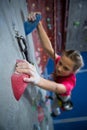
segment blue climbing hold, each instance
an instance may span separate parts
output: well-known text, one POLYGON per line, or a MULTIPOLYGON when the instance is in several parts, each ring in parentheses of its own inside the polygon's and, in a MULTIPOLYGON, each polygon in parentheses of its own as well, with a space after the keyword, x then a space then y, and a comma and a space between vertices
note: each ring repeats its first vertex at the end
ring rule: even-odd
POLYGON ((25 35, 28 35, 30 33, 35 29, 42 17, 40 14, 37 14, 36 16, 36 20, 34 21, 25 21, 24 24, 25 35))

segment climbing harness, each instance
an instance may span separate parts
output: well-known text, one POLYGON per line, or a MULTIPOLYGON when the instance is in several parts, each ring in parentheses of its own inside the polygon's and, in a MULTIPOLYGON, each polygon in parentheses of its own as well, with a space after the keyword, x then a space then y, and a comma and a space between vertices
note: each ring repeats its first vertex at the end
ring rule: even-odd
POLYGON ((61 99, 62 98, 58 96, 60 95, 56 94, 58 101, 58 105, 61 109, 65 111, 68 110, 72 110, 73 108, 73 104, 70 98, 66 101, 64 101, 61 99))

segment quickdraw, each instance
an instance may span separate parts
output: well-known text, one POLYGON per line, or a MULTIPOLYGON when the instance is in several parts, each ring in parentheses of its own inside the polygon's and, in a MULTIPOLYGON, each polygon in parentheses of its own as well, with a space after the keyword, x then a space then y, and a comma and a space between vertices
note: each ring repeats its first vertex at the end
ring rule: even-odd
POLYGON ((21 53, 23 57, 23 59, 27 59, 25 60, 29 61, 27 48, 26 41, 24 37, 19 35, 20 34, 16 33, 16 36, 15 36, 17 40, 21 53))

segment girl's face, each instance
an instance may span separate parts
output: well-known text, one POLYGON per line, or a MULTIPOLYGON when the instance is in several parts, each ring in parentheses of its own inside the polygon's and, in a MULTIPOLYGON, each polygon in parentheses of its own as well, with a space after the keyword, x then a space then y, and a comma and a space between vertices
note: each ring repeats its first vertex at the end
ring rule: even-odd
POLYGON ((56 66, 56 75, 59 76, 67 76, 75 72, 73 71, 74 65, 74 63, 71 59, 64 55, 60 57, 62 58, 60 59, 56 66))

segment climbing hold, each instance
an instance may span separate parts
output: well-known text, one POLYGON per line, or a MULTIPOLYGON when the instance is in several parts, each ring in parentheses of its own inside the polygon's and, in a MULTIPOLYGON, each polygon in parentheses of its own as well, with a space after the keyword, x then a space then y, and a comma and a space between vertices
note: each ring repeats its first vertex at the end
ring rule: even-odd
POLYGON ((50 11, 50 9, 47 5, 46 10, 46 11, 50 11))
POLYGON ((50 22, 50 18, 47 18, 46 21, 49 22, 50 22))
POLYGON ((37 107, 38 115, 38 121, 41 122, 44 120, 44 111, 42 107, 40 106, 37 107))
POLYGON ((32 110, 35 111, 37 106, 36 101, 36 99, 32 98, 32 110))
POLYGON ((32 106, 32 110, 35 111, 36 109, 36 107, 34 106, 32 106))
POLYGON ((76 27, 80 25, 80 22, 79 21, 75 21, 74 23, 73 21, 73 25, 76 27))
MULTIPOLYGON (((25 80, 22 80, 26 77, 29 78, 29 75, 20 73, 14 72, 11 77, 11 81, 13 93, 15 98, 17 99, 15 100, 19 100, 21 97, 25 90, 28 85, 29 84, 23 81, 25 80)), ((21 61, 22 63, 22 60, 17 60, 17 63, 21 61)))
POLYGON ((49 24, 47 25, 49 30, 53 29, 52 28, 51 24, 49 24))
POLYGON ((35 7, 35 3, 32 3, 32 7, 35 7))
POLYGON ((36 16, 36 20, 34 21, 26 21, 24 22, 24 26, 25 34, 27 35, 33 31, 35 29, 42 17, 40 14, 37 14, 36 16))

